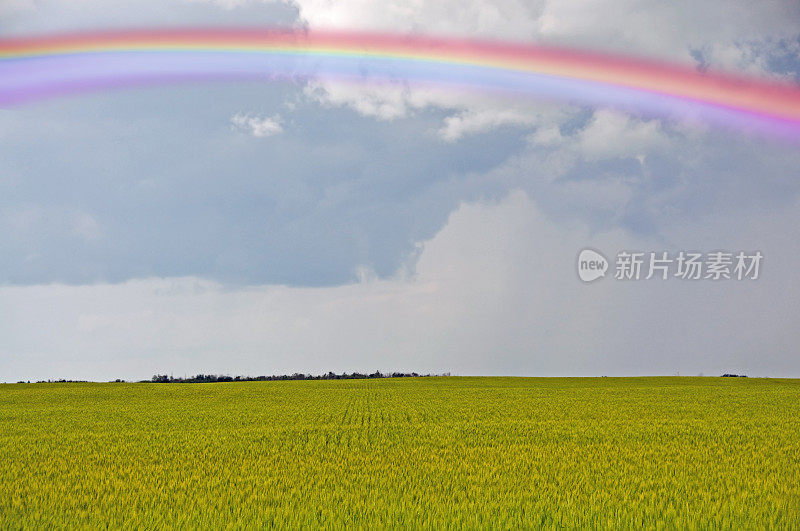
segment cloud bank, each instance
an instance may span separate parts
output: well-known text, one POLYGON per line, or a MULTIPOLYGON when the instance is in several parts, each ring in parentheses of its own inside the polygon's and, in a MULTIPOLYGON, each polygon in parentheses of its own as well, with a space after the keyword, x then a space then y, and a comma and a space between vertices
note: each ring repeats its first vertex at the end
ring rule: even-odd
MULTIPOLYGON (((616 230, 593 233, 581 223, 565 226, 550 221, 524 192, 515 192, 500 201, 461 204, 435 238, 421 243, 416 272, 402 271, 385 280, 364 272, 359 283, 329 288, 256 287, 233 289, 199 278, 148 279, 83 287, 56 285, 0 288, 3 352, 0 373, 6 381, 31 378, 147 378, 154 373, 191 374, 197 372, 252 374, 370 370, 450 371, 456 374, 566 375, 717 374, 735 372, 759 376, 800 376, 793 317, 799 309, 800 285, 793 270, 800 252, 792 236, 775 228, 800 221, 795 204, 770 220, 716 217, 714 223, 728 234, 721 244, 760 245, 766 258, 762 278, 754 282, 659 281, 619 282, 610 277, 586 286, 578 280, 575 268, 576 252, 589 244, 611 255, 622 249, 660 250, 663 243, 616 230)), ((700 245, 705 237, 683 235, 681 240, 700 245)))
POLYGON ((272 136, 283 132, 280 115, 276 115, 272 117, 263 117, 253 116, 243 113, 237 113, 231 119, 232 126, 237 130, 246 132, 256 137, 260 138, 272 136))

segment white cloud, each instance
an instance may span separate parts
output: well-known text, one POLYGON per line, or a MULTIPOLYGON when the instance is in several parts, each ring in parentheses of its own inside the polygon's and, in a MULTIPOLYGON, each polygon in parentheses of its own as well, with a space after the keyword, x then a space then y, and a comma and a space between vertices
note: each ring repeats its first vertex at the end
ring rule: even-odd
POLYGON ((335 82, 312 81, 305 86, 304 93, 309 99, 327 106, 344 106, 349 107, 363 115, 370 116, 383 120, 391 120, 406 116, 414 104, 410 99, 410 91, 406 87, 400 86, 352 85, 335 82))
POLYGON ((434 1, 414 0, 410 1, 390 0, 379 2, 367 0, 347 0, 336 2, 325 0, 294 0, 301 10, 301 15, 311 27, 362 29, 383 31, 428 33, 526 39, 531 37, 531 21, 536 19, 542 8, 543 2, 530 2, 514 0, 468 0, 464 1, 444 0, 434 1))
POLYGON ((467 135, 486 132, 498 127, 510 125, 531 127, 561 123, 574 115, 576 110, 567 106, 556 106, 534 101, 497 97, 477 91, 424 87, 413 87, 408 84, 365 83, 358 85, 333 81, 318 81, 308 83, 304 92, 308 98, 324 105, 348 107, 363 115, 382 120, 393 120, 410 116, 417 112, 432 108, 445 109, 451 111, 436 132, 438 137, 447 142, 454 142, 467 135))
POLYGON ((647 0, 579 0, 568 2, 557 0, 447 0, 425 1, 385 0, 378 2, 363 0, 294 0, 300 10, 300 15, 311 28, 334 28, 423 33, 532 42, 550 42, 653 56, 691 62, 691 50, 706 46, 723 46, 750 41, 793 39, 799 34, 800 7, 791 0, 761 2, 757 7, 747 0, 710 0, 689 9, 686 4, 647 0))
POLYGON ((578 136, 578 149, 589 159, 621 157, 635 157, 644 155, 649 151, 657 148, 664 144, 665 140, 661 124, 658 120, 639 120, 617 112, 606 110, 598 110, 585 128, 581 130, 578 136))
MULTIPOLYGON (((571 134, 562 134, 555 119, 550 125, 544 125, 528 137, 532 146, 564 149, 589 161, 618 158, 642 158, 650 152, 663 149, 668 146, 670 134, 690 135, 698 133, 685 124, 665 128, 660 120, 636 118, 613 110, 599 109, 594 112, 586 124, 571 134)), ((542 124, 548 124, 543 119, 542 124)))
MULTIPOLYGON (((702 52, 705 66, 769 75, 768 59, 772 51, 796 40, 800 32, 800 7, 791 0, 763 2, 757 5, 744 0, 712 0, 687 9, 686 4, 653 0, 583 0, 566 2, 559 0, 470 0, 466 2, 453 0, 422 1, 388 0, 377 2, 365 0, 295 0, 302 18, 310 28, 333 28, 432 34, 553 44, 637 55, 695 64, 697 51, 702 52)), ((314 98, 331 104, 348 106, 365 115, 386 119, 401 117, 414 110, 431 106, 453 111, 440 129, 440 136, 448 141, 508 124, 552 127, 560 122, 551 119, 543 125, 538 106, 451 93, 445 96, 420 88, 344 85, 327 81, 315 84, 314 98)))
POLYGON ((488 101, 483 105, 472 105, 445 118, 443 126, 438 132, 440 137, 447 141, 455 141, 466 135, 484 132, 505 125, 533 126, 544 123, 550 123, 561 120, 569 113, 562 109, 548 108, 544 106, 540 107, 535 104, 512 103, 508 102, 504 105, 498 105, 498 101, 488 101))
POLYGON ((272 136, 279 134, 283 132, 282 122, 279 115, 275 115, 271 117, 266 117, 252 116, 248 114, 238 113, 231 118, 231 123, 234 128, 260 138, 272 136))

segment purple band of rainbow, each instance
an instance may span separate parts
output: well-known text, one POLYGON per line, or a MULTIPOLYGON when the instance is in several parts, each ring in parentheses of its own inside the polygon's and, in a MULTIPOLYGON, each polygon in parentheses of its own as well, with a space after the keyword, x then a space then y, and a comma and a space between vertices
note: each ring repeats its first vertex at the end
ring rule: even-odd
POLYGON ((453 86, 594 105, 604 105, 658 116, 695 118, 733 127, 800 137, 800 86, 728 74, 709 73, 678 65, 569 49, 482 41, 352 32, 260 29, 182 29, 92 33, 0 40, 0 105, 8 106, 73 92, 100 90, 110 87, 204 79, 244 79, 329 78, 357 82, 414 82, 453 86))

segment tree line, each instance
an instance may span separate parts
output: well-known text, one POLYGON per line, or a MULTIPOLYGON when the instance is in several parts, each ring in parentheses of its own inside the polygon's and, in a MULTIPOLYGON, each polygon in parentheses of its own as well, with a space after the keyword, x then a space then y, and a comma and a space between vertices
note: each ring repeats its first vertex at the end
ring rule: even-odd
POLYGON ((450 373, 436 374, 422 374, 414 372, 409 373, 401 372, 383 373, 376 371, 368 374, 356 372, 339 374, 332 372, 319 375, 296 373, 288 375, 254 376, 234 376, 207 374, 199 374, 195 376, 185 378, 162 374, 155 375, 149 380, 143 380, 140 382, 161 383, 207 383, 230 382, 269 381, 312 380, 370 379, 379 378, 397 378, 420 377, 450 376, 450 373))

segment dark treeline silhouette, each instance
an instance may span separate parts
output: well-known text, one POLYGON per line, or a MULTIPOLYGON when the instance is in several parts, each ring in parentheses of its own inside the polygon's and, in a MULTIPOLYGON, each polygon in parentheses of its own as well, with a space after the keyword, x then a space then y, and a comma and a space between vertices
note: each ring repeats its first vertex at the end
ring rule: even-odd
MULTIPOLYGON (((75 380, 61 379, 53 380, 47 379, 49 380, 39 380, 34 383, 90 383, 86 380, 75 380)), ((16 383, 31 383, 30 381, 24 382, 26 381, 20 381, 16 383)))
MULTIPOLYGON (((252 376, 237 376, 233 377, 225 375, 201 374, 192 377, 184 378, 158 374, 147 380, 141 380, 136 383, 206 383, 229 382, 272 381, 303 380, 328 380, 351 379, 396 378, 421 377, 435 377, 450 376, 450 372, 439 374, 422 374, 414 372, 408 373, 401 372, 383 373, 378 371, 368 374, 355 372, 338 374, 331 372, 321 375, 316 375, 297 373, 290 375, 252 376)), ((92 383, 87 380, 49 379, 36 381, 37 384, 52 383, 92 383)), ((109 383, 129 383, 125 380, 117 378, 109 383)), ((33 382, 21 380, 18 384, 29 384, 33 382)))
POLYGON ((331 372, 321 375, 316 375, 297 373, 290 375, 254 376, 237 376, 233 377, 225 375, 199 374, 193 377, 184 378, 165 375, 155 375, 149 380, 145 380, 141 382, 164 383, 206 383, 229 382, 268 381, 309 380, 330 380, 353 379, 392 378, 447 376, 451 373, 437 374, 427 374, 395 372, 389 373, 382 373, 378 371, 368 374, 355 372, 338 374, 331 372))
MULTIPOLYGON (((275 381, 316 380, 368 379, 381 378, 439 377, 448 377, 452 374, 448 372, 439 374, 422 374, 414 372, 409 373, 401 372, 383 373, 377 371, 369 374, 355 372, 338 374, 331 372, 320 375, 297 373, 289 375, 254 376, 235 376, 204 374, 197 374, 196 376, 184 378, 158 374, 147 380, 141 380, 137 383, 207 383, 230 382, 275 381)), ((36 384, 51 383, 91 383, 87 380, 53 379, 35 381, 36 384)), ((725 373, 721 377, 732 378, 747 378, 747 375, 741 374, 725 373)), ((110 383, 126 383, 125 379, 115 379, 110 383)), ((20 380, 18 384, 30 384, 31 381, 20 380)))

